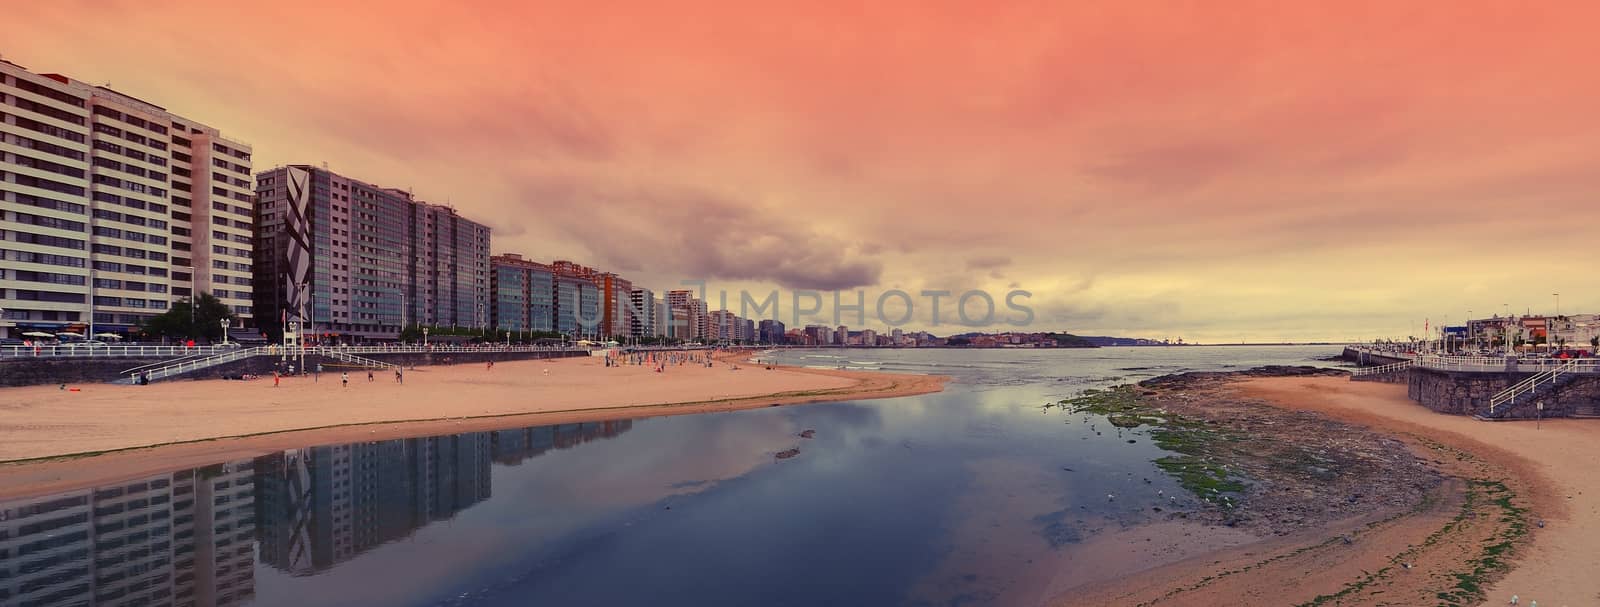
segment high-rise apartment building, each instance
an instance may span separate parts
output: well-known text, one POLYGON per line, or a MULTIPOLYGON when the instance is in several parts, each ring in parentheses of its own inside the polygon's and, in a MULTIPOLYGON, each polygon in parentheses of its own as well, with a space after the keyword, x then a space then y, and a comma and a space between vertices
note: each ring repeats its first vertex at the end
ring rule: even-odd
POLYGON ((759 322, 759 340, 765 343, 774 344, 781 344, 785 342, 786 334, 786 328, 783 322, 774 319, 766 319, 759 322))
POLYGON ((657 336, 658 312, 659 304, 653 291, 645 288, 633 288, 630 293, 629 330, 626 335, 637 338, 652 337, 657 336))
POLYGON ((504 254, 491 258, 493 292, 495 297, 493 324, 497 329, 513 331, 554 331, 554 272, 551 266, 525 259, 520 254, 504 254))
POLYGON ((663 320, 669 324, 668 337, 683 340, 691 340, 703 338, 707 329, 707 316, 704 311, 704 303, 695 297, 693 290, 672 290, 667 293, 667 309, 670 313, 670 317, 663 320))
POLYGON ((252 226, 251 147, 224 137, 219 131, 137 98, 56 74, 38 74, 0 60, 0 261, 0 336, 31 331, 123 334, 195 293, 213 293, 247 324, 253 316, 251 285, 252 226))
POLYGON ((320 334, 324 340, 393 339, 404 326, 421 325, 487 328, 494 313, 489 264, 490 228, 458 215, 454 209, 417 200, 407 191, 368 184, 316 166, 290 165, 262 172, 257 178, 259 220, 256 230, 255 280, 256 306, 262 325, 278 336, 283 321, 299 321, 303 333, 320 334))

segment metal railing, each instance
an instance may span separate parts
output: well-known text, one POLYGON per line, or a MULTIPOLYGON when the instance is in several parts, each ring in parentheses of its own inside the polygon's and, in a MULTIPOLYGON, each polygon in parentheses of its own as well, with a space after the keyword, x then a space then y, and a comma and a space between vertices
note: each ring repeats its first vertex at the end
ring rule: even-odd
POLYGON ((20 346, 0 346, 0 358, 42 358, 46 357, 109 358, 141 358, 204 355, 208 356, 243 349, 237 345, 222 346, 218 345, 189 347, 168 345, 88 345, 59 344, 55 345, 20 346))
POLYGON ((385 369, 399 366, 394 364, 357 356, 341 350, 330 348, 321 348, 317 353, 323 354, 334 359, 359 365, 370 368, 385 369))
POLYGON ((1415 361, 1408 360, 1405 361, 1378 366, 1355 368, 1351 373, 1353 377, 1383 374, 1405 370, 1413 366, 1415 361))
POLYGON ((266 347, 236 349, 225 353, 198 359, 191 359, 150 369, 145 369, 129 373, 131 379, 136 380, 141 376, 152 381, 219 365, 256 356, 267 355, 266 347))
POLYGON ((1491 397, 1489 405, 1489 411, 1492 416, 1498 407, 1504 405, 1512 403, 1521 395, 1534 393, 1541 387, 1554 382, 1557 378, 1578 368, 1578 362, 1583 359, 1569 360, 1554 368, 1537 374, 1522 381, 1491 397))

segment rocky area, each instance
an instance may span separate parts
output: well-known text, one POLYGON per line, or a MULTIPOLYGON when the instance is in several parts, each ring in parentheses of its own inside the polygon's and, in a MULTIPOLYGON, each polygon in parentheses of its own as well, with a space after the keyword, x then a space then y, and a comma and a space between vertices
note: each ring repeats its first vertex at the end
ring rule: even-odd
POLYGON ((1340 520, 1403 511, 1416 507, 1444 478, 1432 462, 1418 457, 1403 442, 1309 412, 1288 411, 1238 397, 1224 387, 1238 378, 1343 375, 1344 371, 1306 366, 1271 366, 1231 372, 1190 372, 1154 378, 1134 385, 1093 393, 1062 403, 1078 411, 1105 414, 1113 425, 1136 431, 1141 429, 1171 454, 1155 462, 1203 502, 1201 511, 1168 514, 1245 528, 1264 536, 1290 534, 1340 520))

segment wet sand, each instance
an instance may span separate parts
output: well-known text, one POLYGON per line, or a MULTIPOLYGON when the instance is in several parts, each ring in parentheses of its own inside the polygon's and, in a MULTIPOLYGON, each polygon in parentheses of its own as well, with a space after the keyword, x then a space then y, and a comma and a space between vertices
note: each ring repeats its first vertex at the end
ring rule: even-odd
POLYGON ((1453 479, 1436 489, 1418 508, 1335 522, 1318 529, 1213 552, 1109 582, 1077 588, 1053 601, 1061 605, 1135 604, 1150 605, 1277 604, 1462 604, 1435 599, 1438 592, 1456 592, 1464 574, 1485 583, 1483 604, 1505 604, 1514 593, 1522 602, 1556 606, 1600 604, 1600 550, 1600 491, 1593 483, 1593 472, 1600 468, 1600 422, 1593 420, 1547 420, 1540 429, 1530 422, 1489 423, 1433 412, 1407 399, 1405 385, 1353 382, 1340 377, 1242 379, 1227 388, 1233 396, 1293 411, 1309 411, 1404 440, 1417 456, 1453 479), (1526 521, 1526 535, 1512 541, 1507 573, 1473 574, 1488 547, 1505 541, 1518 518, 1526 521), (1515 494, 1509 503, 1528 512, 1512 517, 1492 499, 1498 494, 1469 479, 1498 479, 1515 494))
POLYGON ((284 379, 276 388, 271 377, 247 381, 212 380, 164 382, 143 386, 84 384, 77 393, 46 386, 0 389, 0 496, 47 493, 98 484, 153 471, 244 458, 302 445, 385 439, 522 426, 699 413, 792 404, 904 396, 940 391, 947 377, 743 365, 735 372, 725 362, 709 368, 692 364, 670 367, 663 374, 644 366, 605 367, 600 357, 498 362, 491 371, 483 365, 435 366, 406 371, 403 384, 394 383, 393 373, 377 372, 369 383, 364 370, 350 369, 350 386, 341 386, 340 369, 329 368, 318 381, 309 376, 284 379))

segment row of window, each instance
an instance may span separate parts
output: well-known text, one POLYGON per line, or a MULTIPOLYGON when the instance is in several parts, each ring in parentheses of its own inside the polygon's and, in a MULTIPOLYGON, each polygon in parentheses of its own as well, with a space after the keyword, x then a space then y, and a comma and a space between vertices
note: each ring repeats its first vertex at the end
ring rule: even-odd
POLYGON ((132 230, 125 230, 104 226, 94 226, 92 231, 93 235, 111 238, 116 238, 136 242, 142 242, 159 245, 165 245, 168 241, 167 237, 148 234, 132 230))
POLYGON ((93 111, 96 115, 109 117, 140 128, 144 128, 165 136, 168 132, 167 126, 151 121, 147 121, 136 116, 124 114, 114 109, 104 106, 96 106, 93 111))
MULTIPOLYGON (((93 267, 98 271, 113 272, 164 277, 168 276, 168 269, 156 267, 148 267, 143 265, 111 261, 98 260, 93 263, 93 267)), ((182 280, 187 280, 186 274, 182 280)))
POLYGON ((85 205, 20 193, 14 193, 13 202, 24 205, 40 208, 76 214, 82 214, 88 209, 85 205))
POLYGON ((12 81, 13 86, 24 91, 76 107, 82 108, 87 106, 86 99, 28 80, 18 78, 12 81))
POLYGON ((12 212, 8 214, 0 214, 0 217, 7 217, 13 222, 47 228, 76 232, 82 232, 85 226, 83 222, 25 213, 12 212))
POLYGON ((152 170, 148 170, 132 164, 127 164, 108 158, 97 156, 93 159, 93 164, 97 167, 113 170, 136 176, 158 181, 166 181, 167 175, 163 173, 152 170))
POLYGON ((158 229, 163 229, 169 226, 165 220, 148 218, 132 214, 126 214, 106 209, 94 209, 93 216, 98 219, 102 219, 124 223, 132 225, 145 226, 158 229))
POLYGON ((166 300, 161 300, 108 296, 94 296, 94 304, 97 306, 118 307, 139 308, 166 309, 169 304, 166 300))
POLYGON ((94 184, 120 188, 135 192, 148 194, 160 198, 166 196, 167 192, 164 188, 153 187, 131 181, 124 180, 101 174, 95 174, 93 177, 94 184))
POLYGON ((98 133, 121 138, 126 141, 147 146, 164 151, 168 149, 168 144, 164 141, 129 132, 104 123, 96 122, 93 126, 93 130, 98 133))
POLYGON ((10 133, 0 133, 0 142, 8 143, 16 146, 78 161, 83 161, 87 158, 85 153, 79 150, 10 133))
POLYGON ((82 126, 86 124, 85 118, 81 115, 66 111, 46 104, 35 102, 31 100, 11 95, 0 95, 0 101, 11 106, 75 125, 82 126))
POLYGON ((81 257, 75 257, 27 251, 0 249, 0 260, 51 265, 63 267, 85 267, 85 259, 81 257))
POLYGON ((6 118, 11 118, 10 123, 14 125, 46 135, 77 143, 84 143, 88 137, 83 133, 30 119, 19 115, 0 112, 0 122, 6 122, 6 118))
POLYGON ((148 154, 142 151, 124 146, 102 139, 98 139, 93 142, 94 148, 124 156, 133 159, 164 167, 168 166, 168 161, 164 156, 156 154, 148 154))
POLYGON ((77 286, 82 286, 86 284, 85 277, 81 275, 64 274, 29 270, 8 270, 0 267, 0 280, 11 280, 77 286))
POLYGON ((232 149, 217 143, 213 143, 212 146, 214 152, 226 154, 242 160, 249 161, 250 159, 250 154, 241 150, 232 149))
POLYGON ((147 283, 138 281, 134 281, 106 278, 95 278, 94 283, 95 288, 120 289, 134 291, 144 291, 156 293, 167 293, 167 285, 160 283, 147 283))
POLYGON ((168 209, 167 205, 151 202, 147 202, 136 198, 128 197, 123 197, 112 193, 101 191, 96 191, 93 195, 93 199, 98 202, 103 202, 141 210, 147 210, 156 213, 166 213, 168 209))
MULTIPOLYGON (((152 261, 163 262, 168 261, 168 256, 165 252, 148 251, 130 247, 126 248, 114 245, 95 243, 92 248, 93 253, 101 255, 113 255, 139 259, 147 259, 152 261)), ((172 265, 179 265, 175 257, 172 265)), ((187 260, 181 265, 187 265, 187 260)))
POLYGON ((0 171, 0 182, 8 182, 30 187, 76 196, 83 196, 87 190, 84 187, 60 182, 48 179, 15 173, 0 171))

